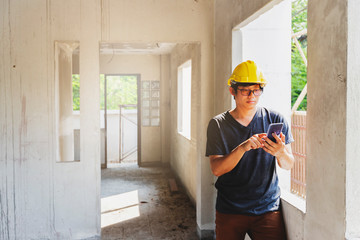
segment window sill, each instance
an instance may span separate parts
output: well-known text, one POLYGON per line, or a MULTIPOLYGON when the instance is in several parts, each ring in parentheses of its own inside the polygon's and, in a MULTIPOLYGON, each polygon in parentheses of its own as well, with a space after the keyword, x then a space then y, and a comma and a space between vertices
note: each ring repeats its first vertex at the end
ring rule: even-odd
POLYGON ((182 132, 178 132, 178 134, 190 141, 191 141, 191 137, 189 135, 182 132))
POLYGON ((293 206, 299 210, 303 213, 305 214, 306 212, 306 200, 302 198, 297 196, 294 194, 286 190, 281 192, 281 199, 289 204, 293 206))

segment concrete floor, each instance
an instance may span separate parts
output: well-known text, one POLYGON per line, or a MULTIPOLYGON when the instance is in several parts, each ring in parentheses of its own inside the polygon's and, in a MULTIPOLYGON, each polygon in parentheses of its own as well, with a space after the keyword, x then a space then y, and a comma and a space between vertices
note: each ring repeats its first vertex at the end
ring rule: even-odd
POLYGON ((112 165, 107 169, 102 170, 101 192, 102 204, 102 239, 151 240, 165 239, 188 240, 195 240, 199 239, 196 233, 196 210, 183 189, 177 181, 178 191, 176 192, 170 191, 169 180, 175 178, 169 167, 145 167, 139 168, 136 164, 130 163, 123 163, 119 165, 112 165))

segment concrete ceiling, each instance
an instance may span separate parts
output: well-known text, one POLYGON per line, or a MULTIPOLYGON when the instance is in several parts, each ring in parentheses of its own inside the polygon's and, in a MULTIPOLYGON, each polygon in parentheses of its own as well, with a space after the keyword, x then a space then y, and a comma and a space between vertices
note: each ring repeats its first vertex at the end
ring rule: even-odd
POLYGON ((102 42, 104 43, 100 43, 100 54, 157 54, 155 55, 163 54, 167 54, 171 52, 176 43, 142 43, 140 42, 136 43, 124 42, 116 43, 112 43, 102 42))

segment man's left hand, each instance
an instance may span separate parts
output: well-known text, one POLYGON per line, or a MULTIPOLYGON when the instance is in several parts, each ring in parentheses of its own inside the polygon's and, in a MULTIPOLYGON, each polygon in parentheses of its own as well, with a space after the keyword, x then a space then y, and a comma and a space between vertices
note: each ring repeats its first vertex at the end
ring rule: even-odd
POLYGON ((268 138, 266 137, 263 139, 264 145, 263 149, 267 152, 276 157, 278 157, 284 154, 285 154, 285 136, 282 132, 280 135, 280 137, 279 137, 274 133, 272 134, 276 141, 277 142, 274 142, 268 138))

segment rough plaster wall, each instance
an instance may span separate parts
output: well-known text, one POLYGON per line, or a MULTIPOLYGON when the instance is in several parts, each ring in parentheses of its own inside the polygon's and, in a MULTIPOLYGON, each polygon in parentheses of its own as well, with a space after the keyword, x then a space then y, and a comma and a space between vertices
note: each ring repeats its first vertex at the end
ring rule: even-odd
POLYGON ((286 229, 287 235, 289 240, 304 240, 304 224, 305 214, 300 210, 296 208, 291 204, 286 201, 282 201, 283 216, 285 220, 286 229))
MULTIPOLYGON (((46 42, 48 36, 40 33, 48 28, 46 24, 41 24, 41 17, 46 19, 44 6, 39 8, 40 14, 34 17, 29 12, 35 9, 31 4, 23 4, 19 1, 1 1, 1 74, 1 84, 0 88, 2 93, 1 112, 1 130, 2 144, 0 165, 1 173, 1 199, 0 210, 1 214, 0 229, 0 239, 21 238, 28 236, 34 236, 43 230, 49 231, 50 210, 48 193, 50 189, 49 185, 35 189, 31 186, 41 185, 41 178, 30 176, 38 169, 46 169, 50 164, 44 160, 49 158, 49 152, 41 150, 49 147, 47 133, 48 127, 48 120, 46 115, 37 113, 47 110, 48 104, 41 104, 41 98, 46 99, 46 88, 38 89, 32 82, 38 80, 35 75, 42 76, 39 84, 46 84, 46 68, 39 68, 43 63, 46 67, 46 44, 41 45, 40 41, 46 42), (43 218, 34 220, 40 227, 31 228, 31 214, 41 210, 49 214, 42 214, 43 218), (43 197, 46 205, 42 206, 37 204, 37 199, 43 197), (25 13, 17 17, 14 13, 14 8, 25 13), (28 24, 30 20, 39 25, 35 28, 28 24), (32 59, 28 58, 22 58, 22 54, 33 55, 32 59), (38 39, 31 39, 28 34, 38 36, 38 39), (33 68, 28 68, 33 60, 33 68), (32 98, 39 93, 39 98, 32 98), (26 28, 25 32, 20 30, 26 28), (45 132, 41 133, 42 128, 45 132)), ((42 178, 47 181, 51 180, 50 172, 45 172, 42 178)))
POLYGON ((360 84, 360 61, 359 57, 360 51, 360 33, 359 29, 360 17, 360 6, 359 1, 353 0, 348 0, 348 34, 347 79, 347 131, 346 174, 346 239, 360 238, 360 207, 359 203, 360 199, 360 180, 359 176, 360 168, 360 163, 359 159, 360 153, 360 143, 359 139, 360 133, 360 126, 358 121, 360 118, 360 100, 359 96, 360 84))
POLYGON ((171 109, 170 100, 170 91, 171 87, 170 76, 170 54, 165 55, 161 55, 160 64, 161 74, 160 97, 161 111, 160 115, 161 141, 161 158, 163 163, 168 163, 170 160, 170 128, 171 118, 170 114, 171 109))
POLYGON ((2 0, 0 4, 1 8, 1 84, 2 98, 0 110, 2 118, 0 131, 5 141, 1 143, 1 203, 0 239, 57 239, 70 238, 75 239, 99 235, 100 231, 99 205, 100 175, 99 149, 97 147, 99 137, 97 112, 98 101, 96 88, 92 89, 93 84, 97 81, 93 76, 98 70, 97 52, 100 26, 98 22, 100 9, 97 1, 73 1, 6 1, 2 0), (80 73, 88 82, 87 88, 84 83, 81 92, 83 101, 95 96, 96 100, 90 101, 88 106, 82 104, 82 153, 82 163, 55 163, 54 74, 54 40, 80 40, 82 52, 81 69, 90 71, 80 73))
POLYGON ((307 131, 307 164, 306 168, 307 174, 306 179, 307 183, 307 211, 305 219, 305 232, 304 239, 344 239, 345 227, 345 180, 346 152, 346 122, 347 48, 347 2, 342 0, 335 0, 321 1, 309 0, 308 5, 308 92, 307 131))
POLYGON ((7 178, 10 177, 7 173, 8 169, 6 165, 8 160, 7 155, 7 138, 8 134, 6 121, 7 117, 6 104, 8 103, 7 99, 11 100, 10 97, 6 95, 6 86, 9 82, 9 78, 10 72, 10 61, 8 61, 10 54, 10 48, 8 47, 10 44, 9 30, 8 28, 9 24, 7 12, 8 12, 8 3, 5 3, 5 1, 0 1, 0 15, 4 17, 0 17, 0 38, 1 36, 0 45, 0 144, 0 212, 0 237, 4 239, 9 238, 9 232, 12 231, 13 233, 12 227, 9 223, 10 218, 7 212, 13 209, 9 209, 8 199, 7 184, 7 178))
POLYGON ((200 108, 198 90, 200 86, 200 44, 178 44, 174 49, 171 54, 171 120, 171 165, 188 190, 192 199, 196 201, 196 183, 197 161, 196 154, 197 132, 197 116, 196 111, 200 108), (191 141, 177 132, 177 104, 178 90, 177 85, 178 71, 178 67, 188 60, 192 60, 191 98, 191 141))
POLYGON ((150 1, 138 0, 103 0, 103 40, 115 41, 128 40, 126 41, 153 42, 186 42, 194 40, 205 40, 206 44, 212 42, 212 29, 210 27, 212 23, 212 9, 213 5, 212 1, 206 0, 177 0, 173 1, 163 0, 154 0, 150 1))
POLYGON ((60 40, 67 39, 80 41, 80 106, 81 110, 80 117, 80 163, 59 164, 55 165, 54 178, 56 187, 54 192, 55 204, 55 228, 60 232, 57 237, 83 238, 100 234, 100 149, 99 92, 99 52, 100 26, 100 6, 98 1, 83 1, 63 1, 51 2, 52 24, 52 36, 54 40, 60 40))
POLYGON ((100 70, 101 74, 141 74, 141 80, 160 80, 160 59, 159 55, 142 55, 139 54, 135 55, 100 55, 100 70))
POLYGON ((0 87, 2 96, 0 109, 1 121, 0 133, 1 137, 1 152, 0 167, 1 171, 0 200, 0 210, 1 214, 0 227, 0 239, 23 239, 38 236, 48 237, 52 227, 53 203, 49 194, 52 188, 51 161, 51 152, 43 149, 49 149, 51 145, 50 136, 48 132, 51 127, 49 122, 48 109, 50 105, 47 88, 47 65, 48 40, 49 36, 44 32, 48 29, 46 11, 46 6, 41 6, 39 0, 33 4, 16 1, 0 1, 1 17, 1 58, 0 87), (33 218, 33 215, 38 215, 38 218, 33 218), (38 12, 36 16, 31 13, 38 12))
MULTIPOLYGON (((141 74, 141 81, 155 80, 160 81, 162 85, 161 74, 161 59, 160 55, 101 55, 100 60, 100 72, 104 74, 141 74)), ((160 127, 141 127, 141 163, 159 162, 162 158, 161 153, 162 146, 161 141, 161 136, 160 127)))

